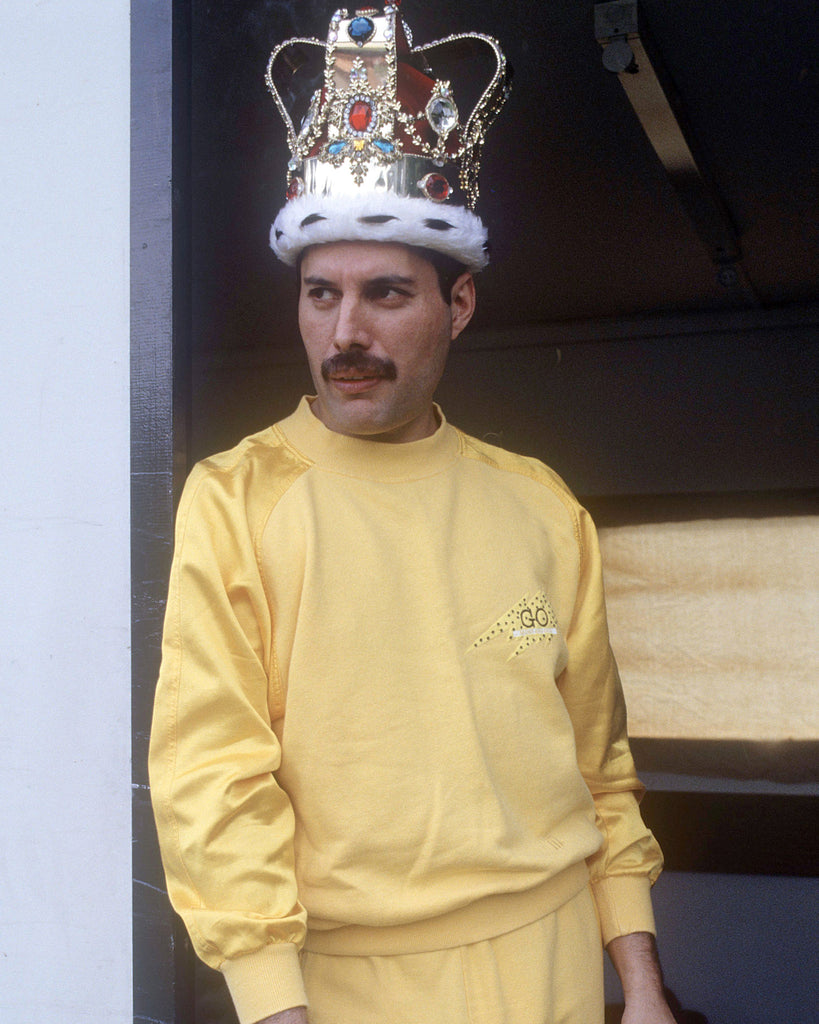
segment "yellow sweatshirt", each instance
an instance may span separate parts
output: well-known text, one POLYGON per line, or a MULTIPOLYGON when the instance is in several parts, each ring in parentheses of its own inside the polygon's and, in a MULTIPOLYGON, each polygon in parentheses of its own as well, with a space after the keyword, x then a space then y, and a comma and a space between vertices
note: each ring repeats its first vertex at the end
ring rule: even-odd
POLYGON ((169 894, 201 958, 224 972, 243 1023, 304 1002, 297 949, 352 953, 411 952, 477 941, 529 923, 567 901, 591 880, 605 943, 618 934, 653 929, 648 889, 662 868, 660 850, 640 819, 637 800, 642 792, 629 751, 622 691, 608 641, 598 547, 592 522, 557 476, 544 465, 471 439, 446 423, 424 441, 395 445, 346 437, 324 428, 304 399, 292 416, 193 469, 180 505, 151 745, 151 784, 169 894))

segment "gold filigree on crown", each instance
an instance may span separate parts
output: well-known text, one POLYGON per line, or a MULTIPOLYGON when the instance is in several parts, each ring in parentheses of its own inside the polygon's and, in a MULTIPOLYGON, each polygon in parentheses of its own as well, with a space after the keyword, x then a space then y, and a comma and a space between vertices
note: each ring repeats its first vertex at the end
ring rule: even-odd
POLYGON ((309 193, 325 196, 349 194, 352 188, 385 188, 397 195, 422 197, 442 204, 454 197, 456 186, 445 173, 446 164, 454 164, 465 206, 473 210, 478 197, 478 172, 487 130, 500 110, 508 94, 509 78, 505 57, 493 37, 476 33, 456 34, 423 46, 412 47, 412 37, 399 12, 399 2, 385 4, 382 14, 375 8, 336 11, 332 16, 326 44, 312 38, 295 38, 279 45, 271 54, 266 73, 266 82, 286 126, 291 157, 288 165, 287 198, 293 199, 309 193), (426 63, 433 51, 467 40, 478 43, 494 56, 494 71, 469 116, 462 121, 450 81, 434 79, 426 63), (277 63, 282 54, 298 46, 321 47, 324 52, 324 85, 315 91, 298 131, 275 84, 277 63))

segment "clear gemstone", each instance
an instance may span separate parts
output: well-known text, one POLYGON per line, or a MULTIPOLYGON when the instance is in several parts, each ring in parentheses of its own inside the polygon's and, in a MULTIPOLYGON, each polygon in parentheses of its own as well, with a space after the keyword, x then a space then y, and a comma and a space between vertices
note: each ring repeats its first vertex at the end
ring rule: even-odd
POLYGON ((300 138, 305 136, 309 131, 314 121, 318 111, 320 100, 320 92, 317 91, 311 99, 311 103, 302 121, 300 128, 300 138))
POLYGON ((456 105, 449 97, 441 95, 434 95, 426 106, 426 118, 436 133, 441 136, 446 136, 458 124, 458 111, 456 105))

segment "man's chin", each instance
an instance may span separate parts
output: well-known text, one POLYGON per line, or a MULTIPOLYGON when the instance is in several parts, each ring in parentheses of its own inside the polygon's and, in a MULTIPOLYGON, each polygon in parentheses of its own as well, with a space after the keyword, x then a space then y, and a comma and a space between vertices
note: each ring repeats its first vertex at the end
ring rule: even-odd
POLYGON ((333 388, 335 393, 329 396, 320 396, 313 406, 313 411, 328 428, 336 432, 351 436, 368 437, 389 431, 394 425, 372 399, 373 388, 359 390, 351 389, 348 393, 333 388))

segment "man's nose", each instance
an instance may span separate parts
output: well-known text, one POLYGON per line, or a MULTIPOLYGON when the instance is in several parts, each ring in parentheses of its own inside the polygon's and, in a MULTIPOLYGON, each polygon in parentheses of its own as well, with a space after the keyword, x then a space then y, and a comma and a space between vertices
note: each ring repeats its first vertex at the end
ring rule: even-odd
POLYGON ((370 342, 366 324, 366 318, 357 297, 344 295, 339 303, 334 333, 334 345, 340 351, 346 351, 353 347, 370 348, 370 342))

